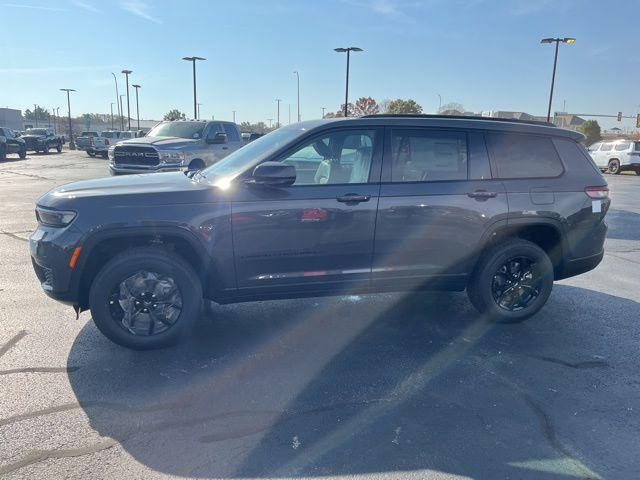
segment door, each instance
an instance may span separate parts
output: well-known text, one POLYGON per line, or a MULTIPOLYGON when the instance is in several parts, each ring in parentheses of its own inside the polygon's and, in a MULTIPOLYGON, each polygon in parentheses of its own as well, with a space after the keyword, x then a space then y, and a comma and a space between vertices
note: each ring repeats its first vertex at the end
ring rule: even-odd
POLYGON ((217 133, 225 133, 221 123, 209 123, 204 133, 205 137, 204 144, 204 151, 202 156, 207 166, 208 166, 218 161, 226 156, 229 151, 229 147, 228 143, 210 143, 215 137, 217 133))
POLYGON ((597 167, 602 168, 606 167, 606 165, 602 166, 602 158, 601 160, 602 155, 599 151, 602 144, 603 143, 597 143, 592 145, 591 145, 588 150, 590 155, 592 158, 594 162, 597 167))
POLYGON ((235 195, 232 206, 232 221, 237 281, 241 293, 268 293, 304 291, 318 291, 340 293, 367 292, 370 282, 374 232, 379 189, 382 129, 341 129, 328 131, 304 140, 273 160, 292 165, 296 168, 296 181, 292 186, 276 188, 242 184, 235 195))
POLYGON ((605 142, 601 146, 596 156, 596 165, 601 168, 608 168, 608 163, 611 157, 613 147, 613 143, 605 142))
POLYGON ((451 288, 464 286, 478 248, 488 227, 494 222, 507 219, 508 207, 504 187, 500 181, 493 180, 482 133, 429 128, 387 128, 386 135, 382 179, 376 229, 372 275, 374 288, 381 290, 399 290, 444 287, 451 288))

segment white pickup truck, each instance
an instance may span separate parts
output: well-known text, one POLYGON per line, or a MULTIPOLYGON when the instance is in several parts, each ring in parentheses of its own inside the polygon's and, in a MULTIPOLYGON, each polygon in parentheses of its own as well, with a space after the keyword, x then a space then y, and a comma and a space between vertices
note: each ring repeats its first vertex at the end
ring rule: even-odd
POLYGON ((90 141, 90 145, 86 150, 89 156, 93 157, 99 155, 106 159, 108 156, 108 150, 110 146, 114 145, 120 141, 136 138, 138 132, 132 131, 102 131, 98 137, 91 137, 90 141))

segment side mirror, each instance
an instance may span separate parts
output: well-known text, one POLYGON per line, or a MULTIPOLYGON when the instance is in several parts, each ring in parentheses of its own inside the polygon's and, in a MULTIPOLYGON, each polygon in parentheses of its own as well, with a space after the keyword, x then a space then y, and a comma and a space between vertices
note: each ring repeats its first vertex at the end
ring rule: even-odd
POLYGON ((290 186, 296 181, 296 171, 293 165, 286 165, 279 162, 265 162, 255 167, 250 183, 260 185, 277 187, 290 186))
POLYGON ((222 144, 227 143, 227 137, 226 133, 221 132, 217 132, 213 137, 208 136, 206 140, 207 144, 222 144))

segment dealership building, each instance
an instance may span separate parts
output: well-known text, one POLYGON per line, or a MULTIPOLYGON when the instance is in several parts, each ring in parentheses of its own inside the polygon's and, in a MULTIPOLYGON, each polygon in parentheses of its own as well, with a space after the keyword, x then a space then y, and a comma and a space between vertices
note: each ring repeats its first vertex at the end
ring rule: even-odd
POLYGON ((21 110, 5 108, 0 108, 0 126, 10 128, 14 130, 23 130, 23 123, 21 110))

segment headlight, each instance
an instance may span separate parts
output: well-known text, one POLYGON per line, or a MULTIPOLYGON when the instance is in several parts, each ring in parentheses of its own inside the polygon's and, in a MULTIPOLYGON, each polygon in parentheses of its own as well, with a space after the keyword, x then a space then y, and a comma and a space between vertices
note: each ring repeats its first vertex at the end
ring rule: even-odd
POLYGON ((159 157, 161 162, 166 163, 179 163, 185 160, 186 156, 185 152, 159 152, 159 157))
POLYGON ((54 210, 36 206, 36 216, 39 223, 46 226, 57 227, 62 227, 70 224, 76 217, 76 212, 68 211, 54 210))
POLYGON ((115 157, 114 153, 115 145, 113 145, 108 148, 108 156, 109 160, 113 161, 115 157))

